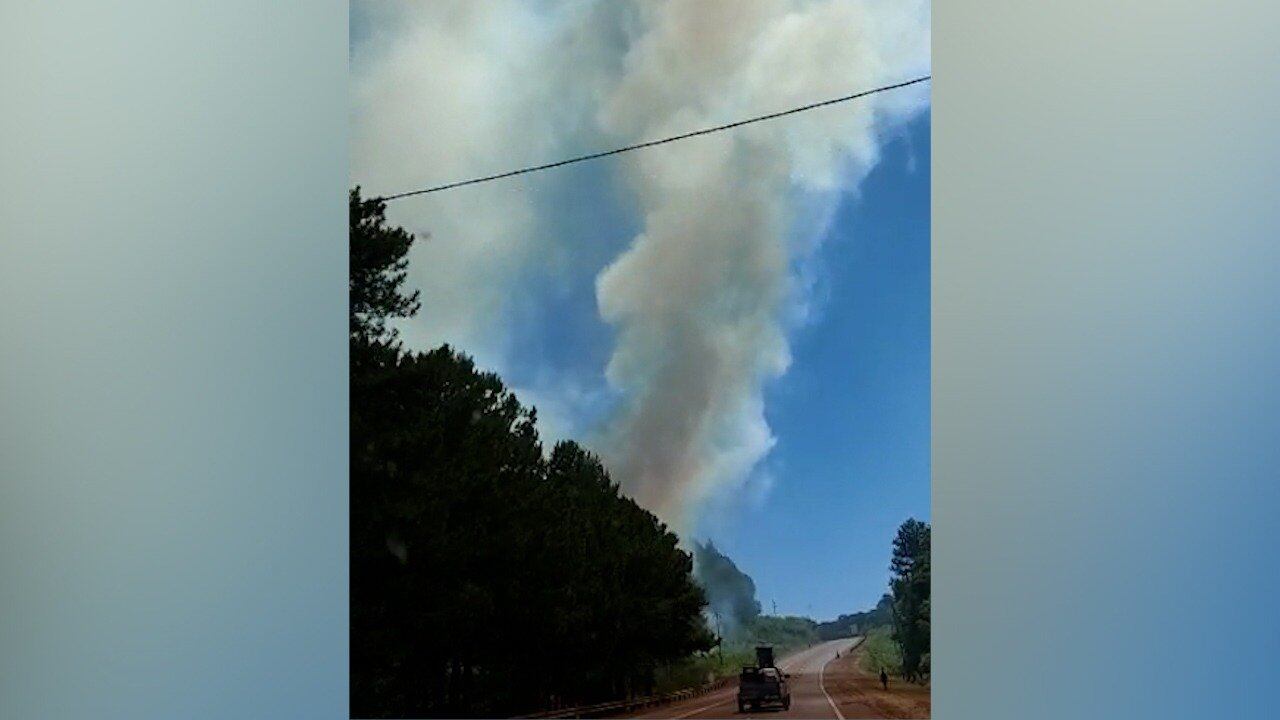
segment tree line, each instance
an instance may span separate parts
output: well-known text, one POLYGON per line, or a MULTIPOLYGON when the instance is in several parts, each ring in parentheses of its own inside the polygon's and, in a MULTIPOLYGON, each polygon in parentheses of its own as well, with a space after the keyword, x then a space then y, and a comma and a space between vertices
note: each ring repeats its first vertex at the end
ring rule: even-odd
POLYGON ((772 644, 780 654, 788 650, 809 645, 818 640, 817 623, 807 617, 763 615, 754 580, 708 539, 707 543, 693 541, 693 555, 695 562, 695 579, 707 594, 708 606, 722 649, 743 650, 754 656, 754 647, 758 644, 772 644))
POLYGON ((920 679, 930 672, 931 622, 931 529, 929 524, 910 518, 900 525, 893 540, 890 567, 889 593, 884 594, 873 610, 839 616, 836 620, 817 624, 815 630, 820 639, 829 640, 860 635, 867 637, 862 646, 864 668, 874 673, 883 668, 891 670, 910 680, 920 679))
POLYGON ((536 410, 522 405, 496 374, 479 370, 470 358, 447 345, 423 352, 405 351, 392 324, 421 310, 420 295, 403 290, 413 234, 387 224, 383 202, 362 198, 358 188, 350 192, 350 483, 351 713, 357 716, 499 716, 613 699, 651 690, 657 669, 713 646, 703 615, 707 599, 692 577, 692 558, 677 546, 677 537, 654 516, 620 493, 600 459, 572 441, 559 442, 547 453, 538 436, 536 410))
POLYGON ((849 637, 861 634, 866 634, 869 630, 879 627, 886 627, 892 625, 893 619, 893 599, 892 595, 885 593, 872 610, 842 615, 835 620, 817 624, 815 628, 819 639, 826 641, 849 637))

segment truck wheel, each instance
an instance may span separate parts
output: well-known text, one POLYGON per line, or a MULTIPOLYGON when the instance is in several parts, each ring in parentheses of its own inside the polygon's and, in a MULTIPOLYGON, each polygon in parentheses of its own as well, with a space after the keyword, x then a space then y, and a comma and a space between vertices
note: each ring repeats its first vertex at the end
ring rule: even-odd
POLYGON ((791 704, 789 695, 788 697, 784 699, 783 706, 784 710, 789 710, 791 704))
POLYGON ((741 713, 745 713, 746 711, 746 706, 744 702, 740 701, 738 703, 738 712, 741 713))

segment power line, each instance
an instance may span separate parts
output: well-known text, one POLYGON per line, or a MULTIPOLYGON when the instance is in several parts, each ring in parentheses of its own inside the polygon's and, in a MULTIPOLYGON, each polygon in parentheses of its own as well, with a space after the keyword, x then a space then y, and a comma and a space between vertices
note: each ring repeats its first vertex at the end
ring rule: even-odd
POLYGON ((840 97, 797 107, 786 110, 651 141, 625 146, 610 150, 570 158, 559 161, 451 183, 379 197, 379 201, 387 201, 452 189, 549 169, 614 155, 726 130, 841 103, 879 93, 912 85, 930 80, 932 75, 925 75, 908 81, 879 87, 840 97))

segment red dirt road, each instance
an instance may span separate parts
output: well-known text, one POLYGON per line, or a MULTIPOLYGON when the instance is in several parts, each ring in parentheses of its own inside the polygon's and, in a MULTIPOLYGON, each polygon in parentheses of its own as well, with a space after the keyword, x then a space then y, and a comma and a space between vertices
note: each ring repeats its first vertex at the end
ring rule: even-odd
POLYGON ((847 718, 929 718, 931 714, 931 691, 929 686, 905 682, 898 678, 891 678, 887 692, 883 689, 876 676, 861 669, 860 662, 862 652, 860 648, 827 665, 825 669, 825 688, 835 700, 842 714, 847 718))

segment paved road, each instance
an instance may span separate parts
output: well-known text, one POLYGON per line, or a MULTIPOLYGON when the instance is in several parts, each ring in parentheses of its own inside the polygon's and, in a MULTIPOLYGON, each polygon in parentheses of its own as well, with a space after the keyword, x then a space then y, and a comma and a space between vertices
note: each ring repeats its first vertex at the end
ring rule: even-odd
POLYGON ((866 714, 849 715, 850 707, 847 702, 841 705, 843 712, 837 711, 823 687, 823 668, 833 659, 838 651, 843 655, 855 644, 854 639, 842 639, 819 644, 783 658, 779 663, 780 668, 791 674, 791 706, 789 711, 767 709, 745 715, 738 715, 736 702, 737 684, 733 684, 724 690, 664 706, 649 709, 633 717, 678 720, 693 718, 726 718, 738 716, 739 720, 757 716, 764 720, 779 718, 819 718, 840 720, 847 717, 875 717, 870 708, 866 708, 866 714))

